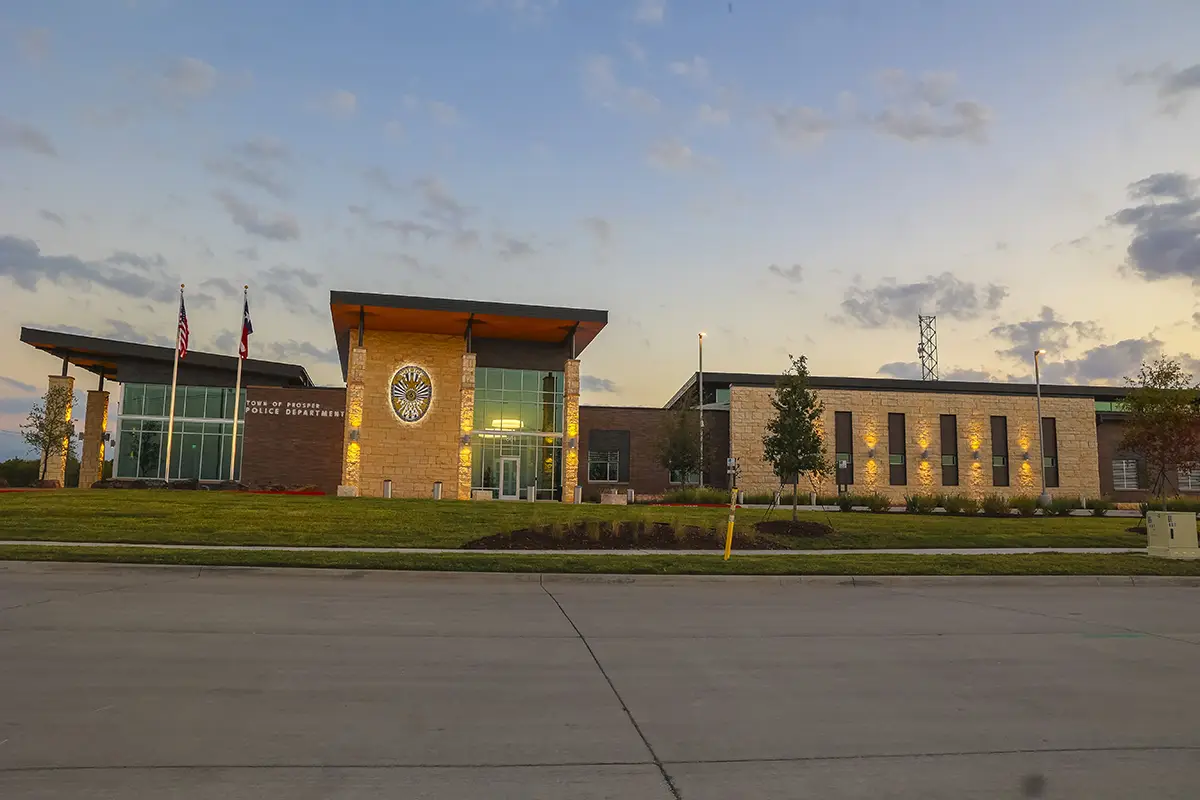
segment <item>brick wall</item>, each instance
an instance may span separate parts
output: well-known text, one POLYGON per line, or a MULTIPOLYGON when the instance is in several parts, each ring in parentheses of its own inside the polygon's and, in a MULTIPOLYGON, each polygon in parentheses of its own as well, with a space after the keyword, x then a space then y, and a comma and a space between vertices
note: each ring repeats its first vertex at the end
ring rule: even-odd
POLYGON ((456 498, 459 475, 459 438, 463 359, 465 344, 461 336, 366 330, 364 341, 366 361, 363 377, 363 408, 360 435, 359 493, 363 496, 381 496, 384 479, 392 480, 394 497, 429 497, 435 480, 443 482, 443 498, 456 498), (392 376, 400 368, 411 364, 423 368, 430 376, 433 387, 432 402, 425 416, 416 423, 401 422, 392 411, 389 394, 392 376))
MULTIPOLYGON (((672 488, 667 470, 660 465, 658 457, 658 442, 663 424, 676 412, 659 408, 597 406, 580 406, 580 461, 578 479, 587 499, 607 490, 623 491, 632 487, 638 495, 660 495, 672 488), (587 454, 590 448, 590 433, 594 430, 629 431, 628 480, 616 483, 592 483, 588 481, 587 454)), ((709 486, 722 488, 727 484, 726 463, 729 451, 729 412, 705 411, 706 439, 705 460, 709 486)))
MULTIPOLYGON (((959 492, 979 496, 994 492, 1007 495, 1040 493, 1040 470, 1035 397, 851 390, 817 390, 817 395, 825 403, 824 432, 830 463, 833 459, 834 411, 850 411, 853 415, 853 493, 881 492, 898 501, 906 494, 921 492, 959 492), (890 486, 888 466, 888 413, 905 413, 907 486, 890 486), (956 414, 958 433, 959 486, 942 487, 939 419, 941 414, 956 414), (992 487, 990 416, 1007 416, 1010 481, 1009 487, 992 487)), ((1042 416, 1057 419, 1060 488, 1049 490, 1056 497, 1100 496, 1099 470, 1094 402, 1091 398, 1042 398, 1042 416)), ((770 403, 774 390, 768 387, 731 387, 730 449, 739 462, 744 490, 769 491, 780 483, 763 457, 762 439, 774 412, 770 403)), ((837 490, 831 476, 816 490, 831 493, 837 490)))
POLYGON ((246 388, 247 408, 245 419, 239 422, 244 434, 241 459, 241 481, 250 485, 314 486, 329 494, 335 493, 341 474, 341 457, 346 394, 344 388, 289 388, 250 386, 246 388))

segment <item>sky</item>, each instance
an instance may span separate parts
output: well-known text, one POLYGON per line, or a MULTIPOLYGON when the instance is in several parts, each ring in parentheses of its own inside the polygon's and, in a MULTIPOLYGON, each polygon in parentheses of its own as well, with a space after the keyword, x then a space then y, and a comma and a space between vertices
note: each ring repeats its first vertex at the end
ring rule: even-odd
MULTIPOLYGON (((336 289, 607 309, 610 325, 583 354, 584 403, 661 406, 695 369, 697 333, 705 330, 705 370, 775 373, 803 353, 817 375, 919 377, 917 314, 936 314, 941 378, 1032 381, 1031 351, 1045 347, 1044 381, 1117 384, 1157 355, 1176 357, 1200 374, 1200 148, 1200 4, 1187 0, 808 0, 345 0, 6 0, 0 12, 0 341, 0 456, 14 454, 14 430, 58 363, 17 341, 21 324, 172 345, 179 283, 186 283, 193 349, 235 353, 243 283, 255 317, 252 356, 303 364, 319 384, 340 385, 327 293, 336 289)), ((74 370, 79 391, 95 388, 93 375, 74 370)))

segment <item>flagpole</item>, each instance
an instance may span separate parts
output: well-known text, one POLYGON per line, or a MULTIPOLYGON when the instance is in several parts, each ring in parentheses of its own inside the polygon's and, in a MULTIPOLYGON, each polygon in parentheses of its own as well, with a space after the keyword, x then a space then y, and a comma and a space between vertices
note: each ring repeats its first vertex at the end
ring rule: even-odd
MULTIPOLYGON (((173 431, 176 403, 176 394, 179 359, 180 332, 179 321, 177 312, 176 326, 177 330, 172 378, 167 436, 165 472, 165 479, 169 483, 170 477, 173 431)), ((180 285, 180 303, 182 307, 183 299, 184 284, 180 285)))
POLYGON ((230 457, 229 480, 234 480, 237 448, 238 412, 240 404, 240 388, 244 358, 241 352, 241 342, 245 341, 244 335, 245 321, 245 311, 248 301, 248 285, 244 285, 244 295, 243 312, 239 334, 239 351, 237 357, 237 366, 235 386, 231 446, 230 457))

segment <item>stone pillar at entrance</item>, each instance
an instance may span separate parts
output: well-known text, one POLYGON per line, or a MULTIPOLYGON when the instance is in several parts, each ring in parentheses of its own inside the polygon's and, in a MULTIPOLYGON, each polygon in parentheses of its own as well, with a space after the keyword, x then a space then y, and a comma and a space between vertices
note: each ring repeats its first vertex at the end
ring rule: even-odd
POLYGON ((564 423, 562 497, 562 503, 573 503, 575 489, 578 483, 579 455, 579 404, 580 382, 580 362, 576 358, 565 362, 564 379, 564 423))
POLYGON ((105 446, 104 441, 107 425, 107 416, 109 393, 100 389, 87 392, 85 424, 81 452, 79 484, 80 488, 90 488, 92 484, 102 479, 105 456, 105 446))
POLYGON ((342 481, 338 488, 338 496, 358 496, 360 492, 361 466, 361 452, 362 444, 360 440, 364 400, 364 381, 366 366, 366 348, 361 346, 351 347, 348 358, 346 401, 346 419, 343 458, 342 481))
POLYGON ((456 497, 460 500, 470 500, 472 481, 472 456, 470 434, 474 427, 474 405, 476 362, 476 353, 465 353, 462 357, 460 400, 460 415, 458 453, 458 473, 456 497))
MULTIPOLYGON (((65 476, 67 460, 67 443, 65 439, 61 445, 50 450, 45 463, 44 480, 49 481, 56 481, 59 487, 65 486, 65 476)), ((74 385, 74 378, 66 375, 51 375, 48 380, 48 388, 52 391, 58 388, 65 389, 69 397, 65 411, 66 420, 71 420, 72 412, 74 385)))

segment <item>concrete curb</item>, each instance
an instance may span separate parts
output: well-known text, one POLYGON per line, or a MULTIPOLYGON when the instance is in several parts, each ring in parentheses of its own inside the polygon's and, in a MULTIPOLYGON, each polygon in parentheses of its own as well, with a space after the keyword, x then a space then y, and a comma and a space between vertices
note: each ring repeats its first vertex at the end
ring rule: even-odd
POLYGON ((514 573, 340 569, 336 568, 170 565, 76 562, 0 561, 0 572, 19 574, 42 574, 51 572, 152 574, 160 573, 182 577, 216 578, 250 573, 265 576, 346 580, 457 582, 508 584, 614 584, 665 587, 713 583, 788 586, 832 586, 856 588, 907 588, 948 586, 1033 587, 1113 587, 1162 586, 1200 588, 1200 576, 958 576, 884 575, 876 576, 830 575, 794 576, 760 575, 654 575, 563 573, 514 573))

